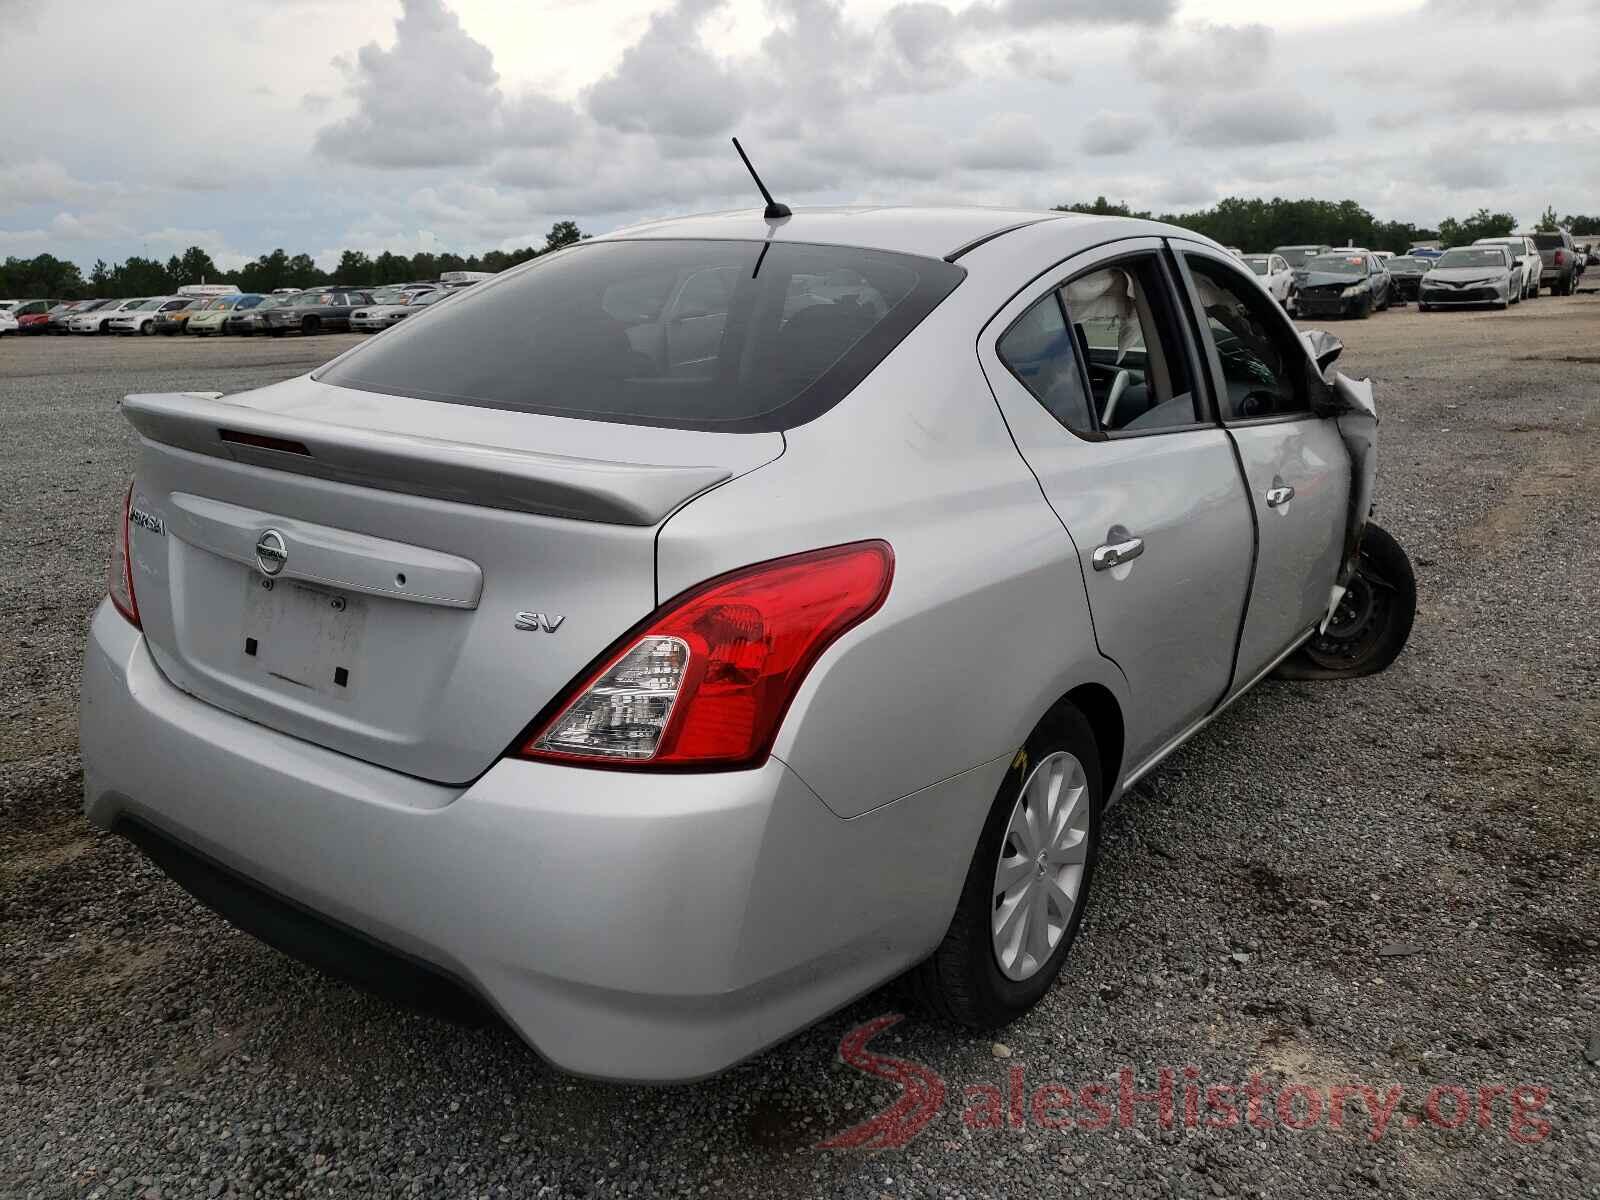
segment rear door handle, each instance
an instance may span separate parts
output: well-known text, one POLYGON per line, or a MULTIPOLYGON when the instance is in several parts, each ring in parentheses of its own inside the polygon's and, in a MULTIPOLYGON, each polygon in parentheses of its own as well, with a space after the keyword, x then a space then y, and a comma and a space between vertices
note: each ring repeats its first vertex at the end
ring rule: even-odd
POLYGON ((1091 561, 1095 571, 1102 571, 1110 569, 1139 557, 1143 554, 1145 546, 1141 537, 1129 537, 1125 540, 1099 546, 1093 552, 1091 561))
POLYGON ((1268 489, 1264 495, 1267 506, 1275 508, 1287 503, 1295 497, 1295 489, 1288 485, 1278 484, 1268 489))

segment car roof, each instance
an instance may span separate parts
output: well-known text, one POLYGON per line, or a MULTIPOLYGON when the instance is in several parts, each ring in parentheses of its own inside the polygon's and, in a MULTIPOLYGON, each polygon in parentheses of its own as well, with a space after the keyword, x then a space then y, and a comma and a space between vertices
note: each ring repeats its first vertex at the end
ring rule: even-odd
POLYGON ((619 229, 593 241, 683 238, 764 240, 848 246, 945 258, 1013 229, 1046 221, 1090 222, 1116 221, 1148 231, 1165 227, 1139 219, 1064 212, 980 207, 837 206, 796 208, 789 219, 767 222, 760 207, 649 221, 619 229))

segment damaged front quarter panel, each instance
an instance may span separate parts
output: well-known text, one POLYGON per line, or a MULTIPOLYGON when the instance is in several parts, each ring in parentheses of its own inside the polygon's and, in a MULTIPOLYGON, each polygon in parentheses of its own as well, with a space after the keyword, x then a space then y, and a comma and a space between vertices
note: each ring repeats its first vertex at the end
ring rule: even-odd
POLYGON ((1373 509, 1376 473, 1377 415, 1371 379, 1357 380, 1331 368, 1343 348, 1341 340, 1323 330, 1302 331, 1301 336, 1316 366, 1313 407, 1319 416, 1334 418, 1351 460, 1351 481, 1343 557, 1321 628, 1325 631, 1355 570, 1362 536, 1373 509))

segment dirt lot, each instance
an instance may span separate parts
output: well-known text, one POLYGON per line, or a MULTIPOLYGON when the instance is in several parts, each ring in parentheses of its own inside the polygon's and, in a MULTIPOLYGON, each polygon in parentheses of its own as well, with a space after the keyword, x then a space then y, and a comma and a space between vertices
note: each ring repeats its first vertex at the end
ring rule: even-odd
POLYGON ((314 974, 211 917, 119 839, 92 833, 80 817, 74 709, 85 618, 99 598, 111 522, 130 471, 132 438, 113 403, 129 390, 242 390, 309 368, 352 339, 259 341, 5 339, 0 345, 0 497, 0 1193, 9 1196, 417 1195, 422 1196, 1302 1196, 1595 1195, 1600 1192, 1600 1066, 1600 937, 1600 647, 1593 594, 1600 575, 1600 296, 1527 302, 1504 314, 1393 312, 1330 326, 1347 341, 1344 370, 1375 377, 1383 417, 1378 515, 1414 556, 1422 602, 1412 645, 1388 674, 1354 684, 1265 684, 1145 781, 1114 814, 1093 904, 1072 962, 1046 1003, 992 1044, 913 1017, 877 1036, 872 1049, 922 1064, 944 1081, 943 1107, 904 1149, 822 1150, 815 1143, 892 1103, 898 1086, 840 1061, 840 1038, 866 1020, 902 1009, 888 988, 724 1077, 692 1087, 644 1091, 557 1076, 503 1029, 461 1029, 410 1015, 314 974), (1360 1105, 1299 1132, 1309 1101, 1217 1129, 1184 1121, 1185 1066, 1207 1084, 1403 1089, 1383 1132, 1360 1105), (1047 1082, 1109 1085, 1110 1127, 1047 1128, 1025 1097, 1047 1082), (1174 1128, 1146 1101, 1121 1122, 1121 1071, 1141 1093, 1156 1091, 1165 1066, 1177 1072, 1174 1128), (998 1090, 1002 1128, 985 1128, 986 1085, 998 1090))

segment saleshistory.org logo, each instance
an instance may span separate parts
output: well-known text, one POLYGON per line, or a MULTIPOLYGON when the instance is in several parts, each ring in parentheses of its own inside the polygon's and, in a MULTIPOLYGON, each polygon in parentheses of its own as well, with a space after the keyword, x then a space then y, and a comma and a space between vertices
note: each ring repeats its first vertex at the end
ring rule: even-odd
MULTIPOLYGON (((1055 1079, 1030 1088, 1022 1065, 1011 1065, 1004 1081, 971 1083, 962 1088, 962 1124, 970 1131, 1035 1129, 1095 1133, 1153 1122, 1163 1129, 1262 1129, 1278 1126, 1297 1132, 1320 1128, 1365 1130, 1369 1141, 1378 1142, 1392 1129, 1414 1129, 1424 1124, 1446 1130, 1503 1128, 1507 1137, 1517 1144, 1537 1144, 1549 1138, 1552 1125, 1542 1115, 1551 1097, 1548 1086, 1527 1084, 1435 1085, 1416 1108, 1402 1085, 1336 1084, 1325 1086, 1295 1082, 1276 1089, 1257 1073, 1244 1083, 1206 1083, 1196 1065, 1157 1068, 1153 1087, 1137 1091, 1137 1072, 1130 1066, 1121 1067, 1115 1078, 1074 1085, 1055 1079)), ((899 1086, 899 1097, 877 1114, 816 1144, 818 1149, 897 1149, 906 1146, 940 1115, 951 1087, 935 1070, 921 1063, 872 1051, 867 1044, 903 1018, 889 1013, 853 1028, 840 1040, 839 1056, 846 1065, 899 1086)))

